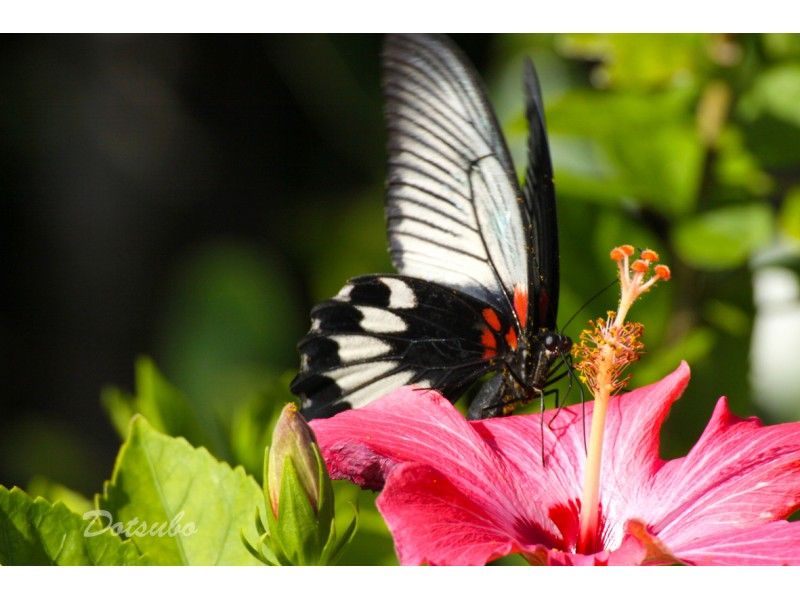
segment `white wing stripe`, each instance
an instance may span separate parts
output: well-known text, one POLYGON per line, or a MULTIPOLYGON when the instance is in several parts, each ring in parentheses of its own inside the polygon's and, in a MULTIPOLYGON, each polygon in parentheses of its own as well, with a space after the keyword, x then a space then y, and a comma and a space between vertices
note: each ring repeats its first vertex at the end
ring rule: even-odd
POLYGON ((342 390, 344 394, 357 390, 371 383, 377 378, 382 376, 390 372, 398 367, 397 361, 378 361, 365 364, 360 364, 343 367, 326 373, 325 375, 333 379, 342 390))
POLYGON ((403 319, 391 312, 384 309, 368 306, 356 306, 356 309, 363 315, 360 324, 364 331, 377 334, 384 333, 392 333, 403 332, 407 330, 407 326, 403 319))
POLYGON ((361 361, 377 358, 388 353, 392 350, 392 345, 374 337, 357 335, 332 335, 330 338, 337 343, 339 360, 343 363, 361 361))
POLYGON ((395 278, 381 278, 380 281, 388 287, 390 291, 389 304, 389 308, 394 309, 411 309, 416 308, 418 304, 416 296, 411 287, 405 281, 395 278))
POLYGON ((375 381, 364 387, 345 396, 343 399, 350 403, 352 407, 360 407, 385 394, 410 382, 415 375, 413 371, 404 371, 375 381))

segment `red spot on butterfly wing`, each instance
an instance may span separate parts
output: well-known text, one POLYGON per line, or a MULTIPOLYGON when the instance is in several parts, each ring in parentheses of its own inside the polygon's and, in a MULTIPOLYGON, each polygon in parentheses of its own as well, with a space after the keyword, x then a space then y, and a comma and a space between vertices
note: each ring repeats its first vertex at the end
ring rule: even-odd
POLYGON ((486 359, 490 359, 496 356, 497 341, 495 335, 488 327, 484 327, 482 333, 481 342, 485 349, 483 357, 486 359))
POLYGON ((528 294, 527 290, 518 285, 513 288, 514 290, 513 301, 514 309, 516 313, 521 327, 525 328, 527 319, 528 305, 528 294))
POLYGON ((516 350, 518 341, 516 332, 513 327, 509 327, 509 328, 505 336, 506 341, 508 345, 512 350, 516 350))
POLYGON ((492 308, 487 307, 482 310, 482 315, 487 324, 495 331, 499 332, 501 328, 501 323, 497 314, 492 308))

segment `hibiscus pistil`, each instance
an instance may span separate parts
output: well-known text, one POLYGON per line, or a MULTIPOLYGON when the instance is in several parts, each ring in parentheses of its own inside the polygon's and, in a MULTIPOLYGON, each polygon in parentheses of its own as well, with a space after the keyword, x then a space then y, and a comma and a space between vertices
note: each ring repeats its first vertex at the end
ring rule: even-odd
POLYGON ((639 258, 630 262, 635 250, 630 244, 612 249, 610 256, 618 264, 621 292, 618 311, 608 311, 606 319, 600 318, 589 322, 590 328, 581 333, 580 342, 575 345, 573 352, 578 361, 577 368, 594 397, 594 407, 587 450, 587 458, 579 519, 580 525, 578 553, 591 554, 599 549, 598 539, 600 512, 599 494, 603 441, 607 409, 610 398, 625 387, 630 377, 622 374, 626 367, 637 360, 643 349, 643 345, 639 340, 643 332, 643 327, 640 323, 624 321, 633 303, 659 280, 668 280, 670 276, 669 267, 660 264, 655 266, 653 275, 647 278, 652 263, 659 261, 658 253, 649 249, 641 251, 639 258))

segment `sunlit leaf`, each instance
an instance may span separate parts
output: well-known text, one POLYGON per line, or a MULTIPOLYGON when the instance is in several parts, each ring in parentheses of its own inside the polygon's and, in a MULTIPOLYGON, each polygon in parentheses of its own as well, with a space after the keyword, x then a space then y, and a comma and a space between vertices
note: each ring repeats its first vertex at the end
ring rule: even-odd
POLYGON ((200 426, 197 415, 192 406, 182 393, 167 381, 150 358, 140 356, 135 365, 135 395, 131 396, 116 388, 108 388, 103 391, 102 402, 110 416, 116 430, 124 438, 127 433, 131 417, 137 413, 143 415, 156 430, 171 436, 180 436, 186 438, 191 444, 208 446, 209 439, 200 426))
POLYGON ((557 172, 568 171, 569 177, 556 178, 560 189, 565 178, 567 193, 573 192, 577 178, 584 177, 583 192, 591 198, 592 190, 599 196, 608 195, 610 185, 618 195, 618 200, 629 199, 668 215, 688 213, 695 204, 701 179, 704 153, 691 112, 691 96, 679 91, 649 96, 631 93, 573 91, 566 94, 552 106, 549 122, 555 140, 562 136, 568 138, 583 138, 585 143, 583 152, 558 151, 558 141, 553 145, 557 172))
POLYGON ((27 488, 27 493, 33 497, 41 497, 51 503, 61 502, 63 504, 74 513, 82 514, 94 508, 92 501, 81 494, 43 476, 37 475, 32 479, 27 488))
POLYGON ((800 64, 782 64, 771 69, 760 75, 753 87, 742 101, 740 106, 744 115, 751 118, 767 113, 781 120, 800 126, 800 105, 797 100, 800 95, 800 64))
POLYGON ((152 535, 146 531, 132 534, 132 542, 155 563, 166 565, 233 565, 258 564, 257 560, 247 551, 240 537, 242 531, 252 544, 257 537, 254 521, 256 509, 264 510, 263 494, 257 483, 240 468, 233 469, 215 459, 203 448, 193 448, 185 440, 166 436, 156 431, 141 417, 136 417, 131 424, 130 435, 120 451, 112 476, 99 500, 100 508, 109 511, 115 521, 139 529, 133 522, 138 521, 147 529, 158 526, 167 532, 152 535))
POLYGON ((688 34, 679 35, 671 34, 570 34, 559 36, 555 46, 567 56, 600 62, 592 80, 600 86, 640 89, 691 84, 708 68, 709 60, 708 47, 711 41, 708 35, 688 34))
POLYGON ((145 563, 134 544, 99 528, 90 527, 91 520, 86 520, 80 515, 71 511, 61 503, 52 504, 40 497, 34 499, 18 488, 8 489, 0 485, 0 565, 132 565, 145 563))

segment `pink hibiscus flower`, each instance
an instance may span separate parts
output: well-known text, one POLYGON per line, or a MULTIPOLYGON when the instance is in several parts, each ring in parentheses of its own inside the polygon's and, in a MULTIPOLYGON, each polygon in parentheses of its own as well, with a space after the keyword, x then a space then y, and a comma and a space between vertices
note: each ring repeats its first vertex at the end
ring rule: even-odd
POLYGON ((686 457, 665 461, 659 457, 659 430, 670 408, 689 382, 689 368, 685 363, 658 383, 609 399, 599 493, 600 509, 594 554, 578 554, 579 514, 585 462, 584 433, 589 427, 593 405, 566 407, 557 413, 545 411, 545 434, 542 448, 539 414, 469 422, 439 393, 404 387, 365 407, 311 423, 332 477, 349 479, 363 487, 382 490, 377 503, 393 536, 401 564, 479 565, 514 552, 537 564, 658 564, 677 563, 715 565, 800 564, 800 523, 785 521, 800 505, 800 423, 764 426, 755 418, 740 419, 730 413, 725 398, 720 399, 702 436, 686 457))

